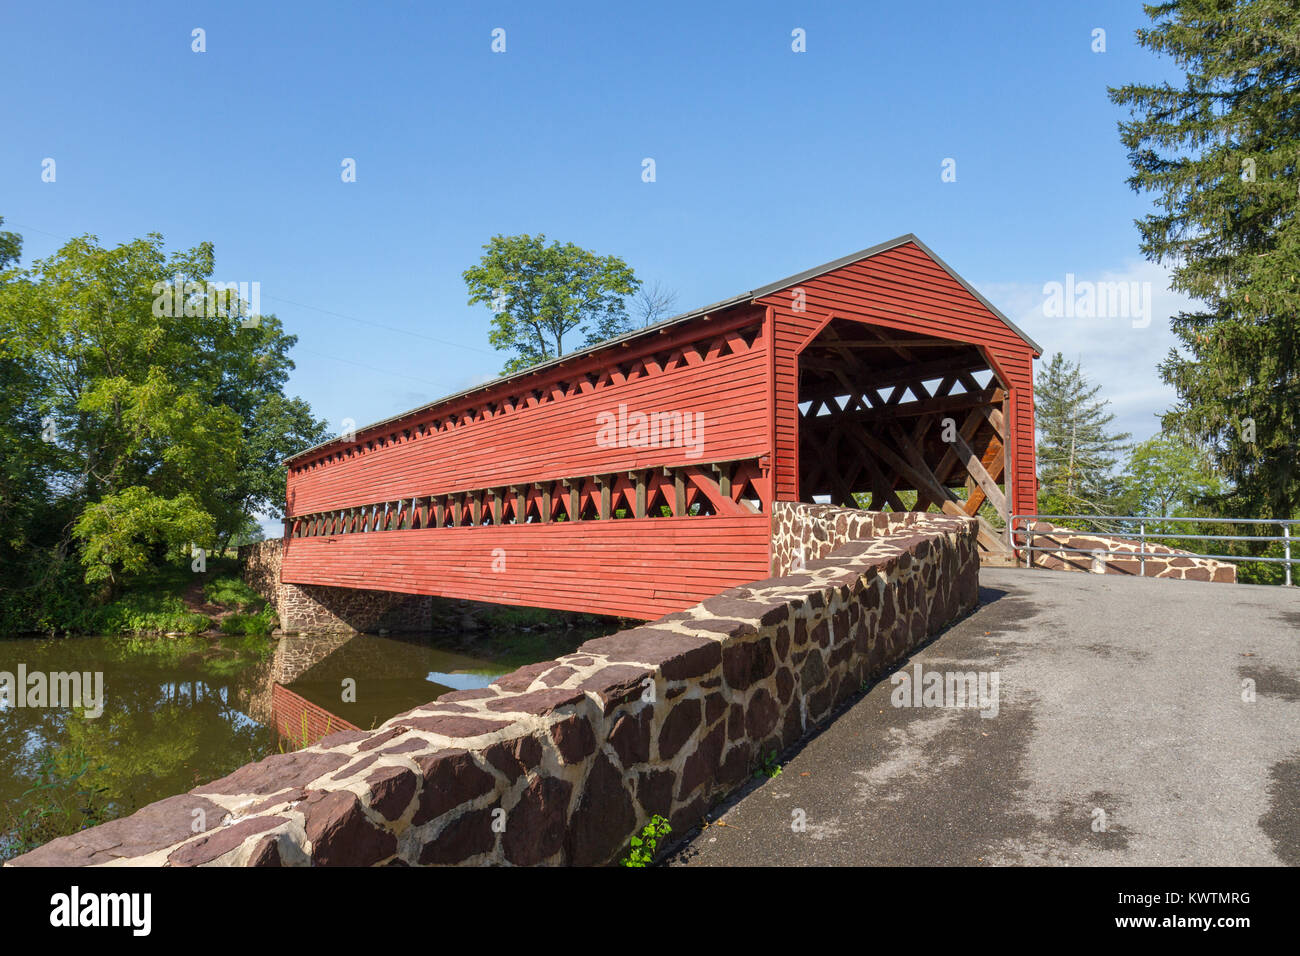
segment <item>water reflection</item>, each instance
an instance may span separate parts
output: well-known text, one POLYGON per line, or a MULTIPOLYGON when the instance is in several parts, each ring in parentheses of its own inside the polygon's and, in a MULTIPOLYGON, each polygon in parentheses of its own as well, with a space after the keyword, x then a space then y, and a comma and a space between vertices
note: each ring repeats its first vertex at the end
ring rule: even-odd
MULTIPOLYGON (((371 729, 393 716, 433 700, 449 691, 483 687, 519 666, 571 651, 588 637, 587 633, 568 632, 550 637, 535 637, 523 647, 502 647, 488 643, 480 653, 468 653, 428 639, 361 634, 282 638, 276 652, 271 685, 287 689, 335 718, 332 725, 371 729)), ((301 718, 289 695, 270 694, 274 715, 268 720, 296 739, 301 731, 301 718)))
MULTIPOLYGON (((322 733, 349 727, 367 729, 450 691, 481 687, 519 666, 568 653, 589 638, 615 629, 597 624, 580 630, 479 634, 472 643, 443 636, 397 637, 346 634, 268 638, 128 638, 124 637, 26 638, 0 640, 0 671, 16 673, 20 663, 30 672, 103 671, 103 713, 95 719, 70 708, 0 706, 0 751, 8 772, 0 775, 0 859, 13 853, 3 834, 13 832, 18 815, 52 801, 52 790, 30 792, 48 779, 41 770, 51 755, 73 755, 87 771, 65 794, 71 814, 90 798, 76 796, 81 789, 91 792, 104 820, 126 814, 152 801, 175 795, 278 751, 310 742, 322 733)), ((61 832, 78 829, 75 821, 61 832)))

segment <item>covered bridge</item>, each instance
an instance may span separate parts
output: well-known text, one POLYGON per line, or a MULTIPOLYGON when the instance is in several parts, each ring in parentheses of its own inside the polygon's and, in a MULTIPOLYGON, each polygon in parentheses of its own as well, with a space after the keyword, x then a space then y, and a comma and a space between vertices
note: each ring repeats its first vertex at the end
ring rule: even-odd
MULTIPOLYGON (((288 459, 286 533, 281 574, 284 583, 421 594, 648 618, 689 606, 723 589, 769 575, 773 502, 818 501, 877 509, 935 509, 974 516, 986 502, 999 516, 1036 511, 1032 362, 1041 349, 914 236, 907 235, 737 296, 389 418, 288 459)), ((991 552, 1007 552, 1006 536, 981 518, 981 545, 991 552)))

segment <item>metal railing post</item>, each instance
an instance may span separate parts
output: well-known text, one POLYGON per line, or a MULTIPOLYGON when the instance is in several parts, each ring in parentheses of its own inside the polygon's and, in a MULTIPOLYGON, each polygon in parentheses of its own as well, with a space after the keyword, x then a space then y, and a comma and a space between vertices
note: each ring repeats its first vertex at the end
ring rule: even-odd
POLYGON ((1292 586, 1290 533, 1290 525, 1285 523, 1282 525, 1284 541, 1284 547, 1286 563, 1285 564, 1285 586, 1292 586))
POLYGON ((1145 535, 1145 521, 1140 521, 1139 526, 1140 532, 1139 536, 1140 548, 1140 576, 1145 577, 1146 538, 1145 535))

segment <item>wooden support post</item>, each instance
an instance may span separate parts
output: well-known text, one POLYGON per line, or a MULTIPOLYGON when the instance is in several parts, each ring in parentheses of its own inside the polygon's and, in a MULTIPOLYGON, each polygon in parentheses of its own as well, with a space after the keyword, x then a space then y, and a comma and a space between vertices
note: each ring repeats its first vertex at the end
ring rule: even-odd
POLYGON ((1002 475, 1005 491, 1005 498, 1007 509, 1002 515, 1005 523, 1004 538, 1008 549, 1012 549, 1014 542, 1013 530, 1011 526, 1011 516, 1015 509, 1015 501, 1013 485, 1012 452, 1009 426, 1012 421, 1010 393, 1007 389, 1002 402, 1001 426, 989 419, 999 431, 1003 447, 1003 464, 1002 475))
POLYGON ((718 485, 721 494, 727 498, 731 498, 732 474, 732 469, 733 465, 729 463, 723 464, 714 464, 713 469, 718 478, 718 485))
POLYGON ((568 517, 570 521, 577 521, 581 519, 581 491, 580 484, 566 479, 562 483, 569 493, 569 512, 568 517))
POLYGON ((634 517, 639 519, 646 517, 647 501, 647 477, 644 471, 629 473, 635 483, 635 494, 634 517))

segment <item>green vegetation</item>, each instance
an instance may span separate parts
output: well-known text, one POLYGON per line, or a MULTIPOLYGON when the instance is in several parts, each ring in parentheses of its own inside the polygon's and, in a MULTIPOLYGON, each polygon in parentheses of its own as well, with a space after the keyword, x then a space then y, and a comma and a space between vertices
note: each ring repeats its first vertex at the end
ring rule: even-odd
POLYGON ((77 610, 68 609, 45 630, 105 634, 199 634, 215 627, 227 635, 269 635, 278 624, 278 617, 263 598, 240 581, 236 575, 237 563, 234 558, 211 558, 207 573, 196 573, 187 566, 169 566, 143 572, 134 579, 131 587, 112 600, 101 604, 89 603, 77 610))
MULTIPOLYGON (((255 515, 284 513, 284 458, 326 437, 326 429, 304 402, 284 395, 295 337, 286 335, 274 315, 250 316, 249 304, 208 284, 216 263, 211 243, 169 254, 157 234, 106 249, 91 235, 71 240, 47 258, 20 269, 21 237, 0 230, 0 634, 94 630, 97 612, 126 595, 150 594, 151 575, 190 568, 196 549, 220 555, 231 542, 256 536, 255 515)), ((136 599, 106 617, 113 627, 192 629, 196 625, 165 601, 154 605, 136 599)))
POLYGON ((260 611, 252 613, 237 613, 229 615, 221 620, 220 629, 224 634, 233 635, 245 635, 263 637, 267 636, 278 624, 278 615, 269 606, 260 611))
POLYGON ((570 243, 546 242, 545 235, 492 236, 479 263, 462 273, 469 293, 469 304, 484 304, 493 311, 489 340, 495 349, 514 353, 502 371, 506 375, 565 354, 565 336, 571 332, 580 333, 579 347, 595 344, 632 328, 624 304, 625 297, 634 294, 642 286, 631 268, 617 256, 601 256, 570 243))
POLYGON ((631 838, 629 851, 621 862, 624 867, 645 868, 653 863, 660 842, 671 833, 671 828, 666 818, 655 814, 638 835, 631 838))
POLYGON ((1165 433, 1182 435, 1206 451, 1226 480, 1222 489, 1205 495, 1215 514, 1237 517, 1282 518, 1300 514, 1300 249, 1300 219, 1297 215, 1297 117, 1300 113, 1300 7, 1288 0, 1176 0, 1144 7, 1153 25, 1136 33, 1141 46, 1172 58, 1183 80, 1111 89, 1111 100, 1130 109, 1130 119, 1118 127, 1134 174, 1127 181, 1135 192, 1152 195, 1154 211, 1137 221, 1144 256, 1171 269, 1171 288, 1196 300, 1198 306, 1169 320, 1179 342, 1160 366, 1161 377, 1178 391, 1178 404, 1164 415, 1165 433))
POLYGON ((218 575, 205 582, 203 592, 205 600, 209 603, 228 607, 243 611, 259 609, 267 602, 236 575, 235 573, 218 575))
POLYGON ((782 773, 783 769, 778 760, 779 755, 776 751, 772 751, 764 756, 760 756, 757 767, 754 773, 755 778, 760 777, 774 778, 782 773))
MULTIPOLYGON (((308 747, 313 743, 308 728, 307 716, 304 712, 301 716, 301 726, 299 735, 285 734, 282 728, 277 731, 277 748, 279 753, 287 753, 308 747)), ((331 721, 327 718, 326 735, 328 734, 331 721)))
POLYGON ((208 630, 213 624, 207 616, 189 611, 181 598, 175 595, 140 591, 126 594, 117 600, 88 614, 86 631, 109 634, 144 633, 166 633, 179 632, 192 635, 208 630))
POLYGON ((102 823, 111 818, 104 808, 105 788, 92 785, 87 777, 106 769, 103 765, 92 768, 92 760, 79 745, 62 750, 49 750, 40 755, 39 784, 23 793, 24 808, 20 813, 7 806, 3 834, 0 838, 0 860, 8 859, 34 849, 53 839, 102 823))
POLYGON ((1067 361, 1059 351, 1039 372, 1035 386, 1035 419, 1039 434, 1037 450, 1039 488, 1038 499, 1040 514, 1109 514, 1117 495, 1117 488, 1112 471, 1131 435, 1110 433, 1109 426, 1115 416, 1107 411, 1108 402, 1096 397, 1101 386, 1089 383, 1079 364, 1067 361))

